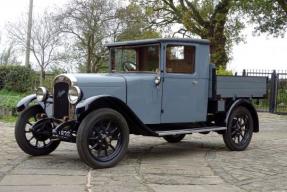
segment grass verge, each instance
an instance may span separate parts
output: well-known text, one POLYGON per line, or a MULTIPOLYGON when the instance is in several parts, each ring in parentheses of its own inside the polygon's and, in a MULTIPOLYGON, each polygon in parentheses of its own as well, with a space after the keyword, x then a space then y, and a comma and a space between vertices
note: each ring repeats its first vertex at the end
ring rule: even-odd
MULTIPOLYGON (((3 108, 8 109, 12 111, 16 106, 17 103, 26 95, 28 94, 24 93, 20 93, 12 91, 8 91, 8 90, 3 89, 1 90, 0 91, 0 108, 3 108)), ((16 116, 12 116, 8 115, 1 116, 1 113, 0 116, 0 121, 7 123, 13 123, 15 122, 17 118, 16 116)))
POLYGON ((17 117, 15 116, 0 116, 0 121, 6 123, 15 123, 17 119, 17 117))

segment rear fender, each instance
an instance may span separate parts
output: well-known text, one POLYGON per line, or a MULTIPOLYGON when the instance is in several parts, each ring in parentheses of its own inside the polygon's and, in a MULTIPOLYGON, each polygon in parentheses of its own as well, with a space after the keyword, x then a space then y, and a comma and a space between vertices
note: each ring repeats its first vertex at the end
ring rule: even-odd
POLYGON ((229 120, 231 113, 233 110, 240 106, 246 107, 250 112, 253 118, 254 124, 254 132, 259 132, 259 120, 257 112, 255 108, 251 102, 249 101, 251 100, 243 99, 239 99, 232 103, 232 104, 228 110, 227 114, 226 112, 226 116, 225 123, 227 124, 229 120))

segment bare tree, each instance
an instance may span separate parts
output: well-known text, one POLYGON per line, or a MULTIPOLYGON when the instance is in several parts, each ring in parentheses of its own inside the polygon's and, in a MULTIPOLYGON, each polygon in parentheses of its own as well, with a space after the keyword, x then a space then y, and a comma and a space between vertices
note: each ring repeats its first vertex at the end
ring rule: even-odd
POLYGON ((94 72, 98 72, 103 64, 107 59, 107 51, 103 46, 106 40, 111 37, 114 30, 111 29, 115 27, 114 20, 115 10, 114 1, 106 0, 72 0, 64 7, 66 7, 58 17, 58 21, 60 21, 60 30, 65 33, 71 34, 74 38, 74 44, 77 48, 78 53, 80 53, 81 57, 85 58, 85 71, 89 73, 94 72))
MULTIPOLYGON (((62 59, 61 50, 61 44, 62 46, 61 38, 61 34, 52 14, 45 12, 42 16, 38 17, 38 19, 33 21, 33 25, 31 37, 31 43, 30 50, 34 57, 41 72, 40 79, 41 85, 45 77, 45 73, 48 67, 55 64, 62 59)), ((25 26, 27 22, 20 22, 18 23, 13 23, 8 25, 8 33, 11 39, 12 39, 20 46, 24 49, 26 48, 26 38, 27 30, 25 26)))
POLYGON ((14 46, 14 44, 15 43, 11 42, 8 48, 4 48, 0 53, 0 65, 11 65, 20 64, 20 62, 18 60, 16 50, 14 46))

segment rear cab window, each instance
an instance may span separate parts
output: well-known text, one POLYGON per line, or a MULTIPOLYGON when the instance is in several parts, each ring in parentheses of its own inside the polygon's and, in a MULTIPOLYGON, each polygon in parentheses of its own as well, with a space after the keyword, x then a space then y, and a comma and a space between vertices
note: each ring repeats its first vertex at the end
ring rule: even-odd
POLYGON ((167 45, 166 52, 166 72, 169 73, 186 73, 193 74, 195 71, 195 50, 196 52, 195 46, 185 45, 167 45))

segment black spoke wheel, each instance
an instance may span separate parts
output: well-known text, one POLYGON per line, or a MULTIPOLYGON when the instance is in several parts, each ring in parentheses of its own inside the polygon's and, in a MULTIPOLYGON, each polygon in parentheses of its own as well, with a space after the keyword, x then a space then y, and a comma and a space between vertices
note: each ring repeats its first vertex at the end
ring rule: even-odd
POLYGON ((244 107, 237 107, 231 114, 227 124, 227 129, 225 133, 223 134, 223 138, 226 145, 230 150, 237 151, 241 151, 246 149, 250 143, 252 138, 254 126, 252 116, 248 109, 244 107))
POLYGON ((185 136, 185 134, 179 134, 175 135, 170 135, 162 137, 168 142, 171 143, 177 143, 181 141, 185 136))
POLYGON ((124 156, 126 152, 128 146, 129 140, 129 132, 128 125, 125 119, 121 114, 114 110, 106 108, 104 108, 92 112, 83 120, 79 128, 77 136, 77 146, 79 155, 82 160, 88 165, 94 168, 106 168, 111 167, 117 164, 124 156))
POLYGON ((54 151, 59 145, 60 141, 55 141, 51 140, 52 134, 52 130, 54 125, 48 121, 42 121, 38 118, 41 116, 39 115, 45 113, 41 106, 37 105, 26 108, 21 114, 20 114, 15 127, 15 135, 16 141, 20 148, 26 153, 33 156, 46 155, 54 151))

